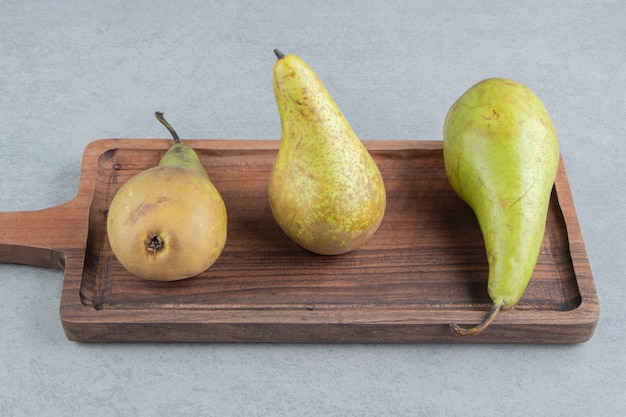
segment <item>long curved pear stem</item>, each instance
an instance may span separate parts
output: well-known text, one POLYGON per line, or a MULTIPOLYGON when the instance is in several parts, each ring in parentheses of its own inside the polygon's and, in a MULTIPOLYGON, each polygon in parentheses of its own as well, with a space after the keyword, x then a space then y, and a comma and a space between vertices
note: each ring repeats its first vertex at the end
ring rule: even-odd
POLYGON ((279 60, 280 59, 284 58, 285 55, 278 49, 274 49, 274 51, 273 51, 279 60))
POLYGON ((156 111, 155 114, 157 120, 165 126, 173 137, 175 143, 181 143, 181 141, 178 135, 174 129, 171 126, 164 118, 164 116, 163 112, 156 111))
POLYGON ((480 333, 488 327, 495 318, 504 305, 504 302, 500 302, 498 303, 494 303, 489 313, 483 321, 483 322, 473 327, 469 328, 464 328, 455 323, 451 323, 450 327, 453 333, 459 336, 474 336, 480 333))

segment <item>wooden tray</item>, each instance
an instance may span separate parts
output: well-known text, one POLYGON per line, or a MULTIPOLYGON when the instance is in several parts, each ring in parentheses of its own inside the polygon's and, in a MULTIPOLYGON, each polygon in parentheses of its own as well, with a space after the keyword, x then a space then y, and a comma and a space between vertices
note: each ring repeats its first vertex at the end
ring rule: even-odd
POLYGON ((78 195, 65 204, 38 211, 0 213, 0 261, 65 269, 60 308, 61 321, 68 339, 78 341, 249 342, 353 342, 398 343, 431 342, 494 343, 579 343, 592 337, 599 315, 599 303, 562 160, 551 201, 545 238, 533 279, 515 310, 502 312, 488 330, 473 338, 453 336, 448 326, 452 321, 467 325, 480 322, 491 304, 486 291, 487 266, 481 234, 472 211, 454 194, 444 175, 441 141, 364 141, 382 170, 388 193, 387 213, 379 230, 364 246, 349 254, 331 257, 312 254, 291 242, 276 225, 270 211, 266 193, 269 174, 278 149, 278 140, 185 140, 194 147, 224 199, 229 215, 228 238, 224 253, 210 269, 198 277, 176 282, 162 283, 140 280, 124 270, 110 251, 105 228, 108 205, 119 186, 138 171, 155 165, 172 142, 165 139, 115 139, 94 141, 85 148, 78 195))

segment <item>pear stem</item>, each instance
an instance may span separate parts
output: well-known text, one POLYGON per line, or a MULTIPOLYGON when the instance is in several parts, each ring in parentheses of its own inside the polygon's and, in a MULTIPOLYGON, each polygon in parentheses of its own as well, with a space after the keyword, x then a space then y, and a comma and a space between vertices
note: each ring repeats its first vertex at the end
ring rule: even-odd
POLYGON ((278 49, 274 49, 273 51, 277 57, 279 59, 285 58, 284 57, 285 55, 278 49))
POLYGON ((489 313, 483 321, 483 322, 473 327, 469 328, 464 328, 455 323, 451 323, 450 327, 453 333, 459 336, 474 336, 480 333, 488 327, 495 318, 500 310, 504 307, 504 303, 502 301, 498 303, 494 303, 489 313))
POLYGON ((165 126, 172 136, 173 138, 175 143, 181 143, 181 141, 178 135, 174 129, 171 126, 164 118, 164 116, 163 112, 157 111, 156 110, 155 115, 158 121, 165 126))

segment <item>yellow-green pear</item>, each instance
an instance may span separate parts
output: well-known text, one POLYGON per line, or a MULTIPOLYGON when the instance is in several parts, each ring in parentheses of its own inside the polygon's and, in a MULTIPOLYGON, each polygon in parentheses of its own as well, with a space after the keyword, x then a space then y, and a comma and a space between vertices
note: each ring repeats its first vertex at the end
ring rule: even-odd
POLYGON ((461 335, 476 335, 489 325, 500 310, 512 309, 521 298, 535 269, 544 236, 548 207, 560 157, 556 131, 550 116, 539 98, 527 87, 517 82, 502 78, 490 78, 477 83, 464 93, 450 108, 445 119, 443 131, 443 152, 446 174, 453 189, 474 210, 483 236, 489 269, 487 288, 494 305, 484 322, 468 329, 453 323, 451 327, 454 333, 461 335))
POLYGON ((291 239, 308 250, 322 255, 335 255, 349 252, 366 242, 377 230, 383 219, 386 203, 386 192, 381 174, 374 160, 359 139, 320 79, 304 61, 295 55, 283 55, 280 51, 274 50, 278 58, 273 67, 273 87, 281 124, 281 142, 269 181, 269 203, 276 222, 291 239))
POLYGON ((147 169, 130 178, 116 193, 110 205, 107 218, 107 233, 111 248, 118 261, 131 273, 141 278, 159 281, 173 281, 196 276, 210 267, 219 257, 224 247, 227 234, 227 217, 225 205, 220 194, 211 181, 194 150, 181 142, 177 134, 165 120, 161 112, 156 112, 157 119, 166 126, 174 138, 174 144, 161 159, 158 166, 147 169))

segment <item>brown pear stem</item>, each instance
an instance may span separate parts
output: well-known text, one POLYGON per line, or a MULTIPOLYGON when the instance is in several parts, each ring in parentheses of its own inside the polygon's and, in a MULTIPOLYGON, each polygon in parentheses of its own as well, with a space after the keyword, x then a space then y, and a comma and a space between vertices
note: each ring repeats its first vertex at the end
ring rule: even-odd
POLYGON ((494 303, 489 313, 483 321, 483 322, 473 327, 469 328, 464 328, 455 323, 451 323, 450 327, 453 333, 459 336, 474 336, 480 333, 488 327, 495 318, 500 310, 504 307, 504 302, 500 302, 498 303, 494 303))
POLYGON ((174 129, 171 126, 164 118, 164 116, 163 112, 156 111, 155 114, 157 120, 165 126, 173 137, 175 143, 181 143, 181 141, 178 135, 174 129))
POLYGON ((284 57, 285 55, 278 49, 274 49, 273 51, 277 57, 279 59, 285 58, 284 57))

